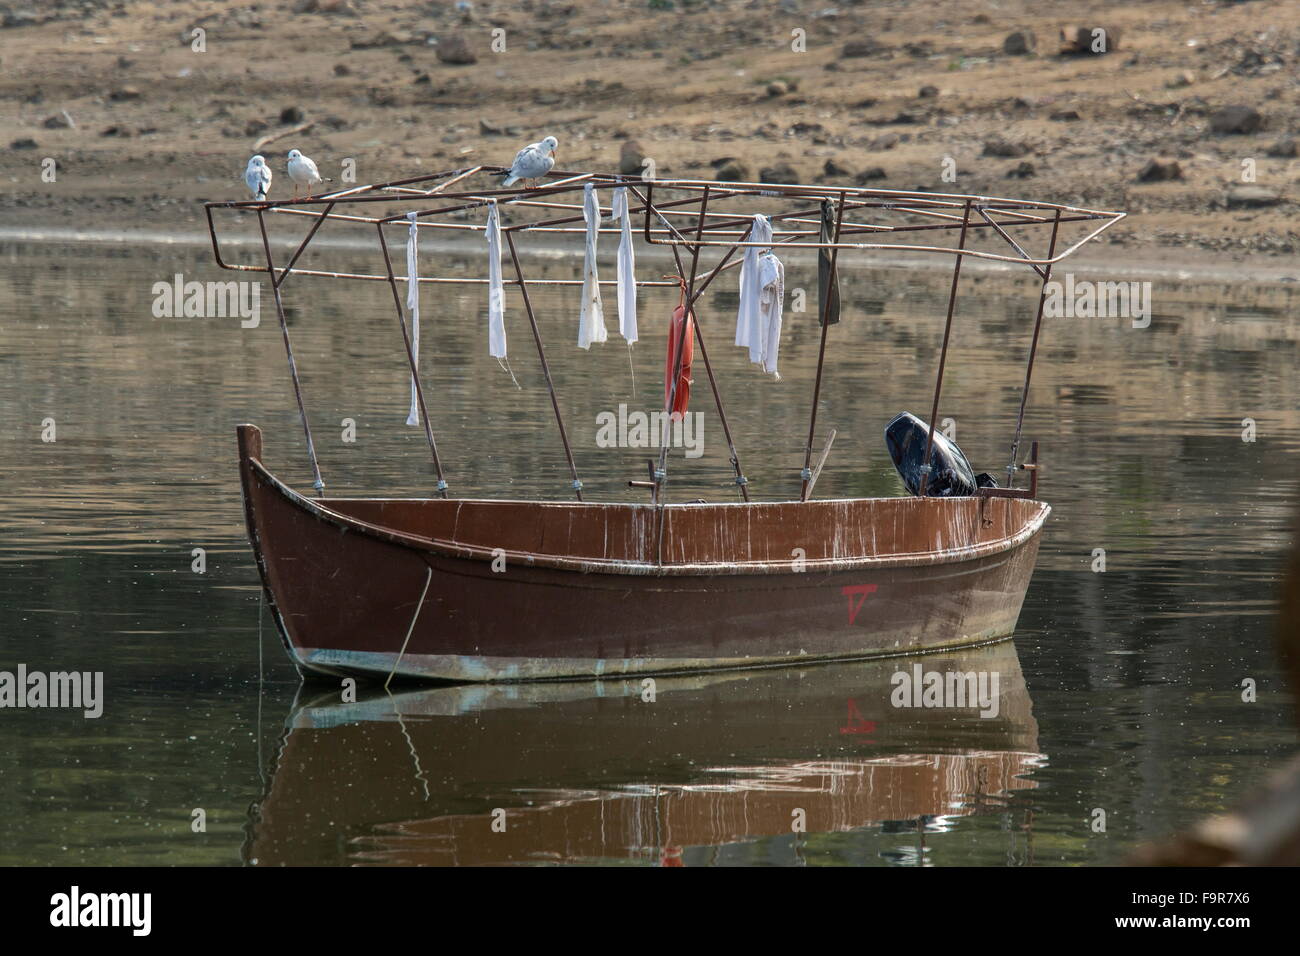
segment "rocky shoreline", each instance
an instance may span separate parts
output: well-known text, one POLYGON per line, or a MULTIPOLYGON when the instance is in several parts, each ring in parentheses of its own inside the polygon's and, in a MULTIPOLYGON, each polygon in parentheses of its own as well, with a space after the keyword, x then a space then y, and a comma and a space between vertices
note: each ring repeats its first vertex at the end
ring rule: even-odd
POLYGON ((1118 257, 1192 248, 1213 257, 1286 256, 1299 252, 1300 12, 1285 2, 1147 3, 1080 25, 1074 5, 1013 0, 994 5, 949 2, 901 7, 849 2, 830 7, 808 0, 616 0, 604 3, 382 3, 377 0, 270 0, 222 5, 51 0, 0 6, 0 183, 0 218, 7 227, 144 227, 191 231, 200 225, 202 200, 243 198, 241 170, 254 149, 266 152, 284 189, 283 153, 294 146, 315 158, 327 176, 350 160, 360 183, 479 163, 506 163, 521 144, 552 132, 563 168, 640 170, 649 162, 659 176, 813 181, 1048 199, 1131 214, 1101 239, 1118 257))

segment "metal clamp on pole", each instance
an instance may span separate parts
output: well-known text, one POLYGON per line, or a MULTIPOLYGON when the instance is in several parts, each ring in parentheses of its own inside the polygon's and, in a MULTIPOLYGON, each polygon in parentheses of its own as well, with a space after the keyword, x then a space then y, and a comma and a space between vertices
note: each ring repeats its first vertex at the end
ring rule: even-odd
POLYGON ((1030 461, 1021 465, 1021 469, 1030 472, 1029 493, 1029 498, 1037 498, 1037 488, 1039 471, 1038 456, 1038 449, 1039 443, 1032 440, 1030 450, 1030 461))
POLYGON ((984 497, 1036 499, 1038 490, 1038 477, 1041 467, 1038 461, 1038 441, 1030 444, 1030 458, 1028 462, 1022 463, 1014 463, 1008 468, 1009 474, 1018 471, 1027 471, 1030 477, 1028 489, 1019 489, 1009 486, 1005 488, 994 487, 977 489, 977 494, 984 497))

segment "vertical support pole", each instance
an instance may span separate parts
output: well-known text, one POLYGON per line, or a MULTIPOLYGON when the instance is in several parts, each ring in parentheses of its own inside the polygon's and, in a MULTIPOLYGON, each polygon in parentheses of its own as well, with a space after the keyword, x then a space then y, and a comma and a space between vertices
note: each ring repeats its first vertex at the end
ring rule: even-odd
POLYGON ((690 318, 692 313, 693 291, 697 273, 701 239, 706 217, 710 188, 707 184, 703 189, 695 242, 692 248, 691 267, 683 299, 684 315, 677 345, 676 360, 674 364, 673 375, 665 405, 664 433, 661 440, 658 466, 656 471, 654 503, 662 507, 668 446, 668 439, 671 426, 667 416, 675 401, 684 355, 684 348, 687 332, 691 325, 690 318))
POLYGON ((511 231, 504 230, 511 257, 518 281, 526 313, 528 317, 543 371, 572 479, 572 486, 578 501, 582 501, 582 484, 577 475, 575 463, 567 435, 541 338, 525 282, 511 231))
POLYGON ((1030 448, 1030 463, 1028 467, 1030 471, 1029 496, 1032 499, 1037 497, 1038 472, 1038 457, 1039 445, 1038 441, 1032 441, 1030 448))
MULTIPOLYGON (((930 472, 933 435, 939 404, 949 345, 959 279, 964 256, 957 254, 955 258, 950 294, 932 407, 922 467, 922 476, 918 496, 925 497, 930 472)), ((967 200, 964 210, 958 250, 964 249, 968 228, 971 209, 971 200, 967 200)))
POLYGON ((684 357, 684 349, 687 331, 691 328, 691 319, 693 304, 693 291, 697 273, 701 239, 706 219, 710 187, 706 185, 703 190, 696 233, 696 240, 692 248, 690 275, 687 279, 683 300, 684 313, 669 392, 665 404, 664 433, 662 437, 658 465, 655 471, 653 503, 658 509, 657 529, 655 538, 656 564, 663 565, 663 543, 666 515, 664 510, 667 454, 669 433, 671 426, 668 416, 674 403, 684 357))
POLYGON ((313 486, 318 494, 323 491, 324 486, 306 412, 301 393, 300 381, 292 348, 280 291, 264 219, 264 211, 258 208, 257 213, 263 246, 273 290, 278 319, 281 329, 296 400, 305 435, 314 478, 313 486))
POLYGON ((709 379, 711 388, 728 448, 736 483, 745 502, 749 502, 748 479, 744 476, 730 429, 716 379, 713 373, 699 324, 695 324, 695 341, 699 345, 709 379))
MULTIPOLYGON (((695 323, 695 336, 700 348, 721 424, 728 447, 736 483, 744 501, 749 502, 748 480, 743 473, 715 376, 713 372, 699 323, 695 323)), ((688 313, 714 277, 718 275, 740 246, 733 245, 698 289, 694 291, 688 306, 688 313)), ((663 222, 679 239, 684 239, 681 233, 664 217, 656 209, 655 213, 663 222)), ((671 247, 680 276, 684 270, 678 248, 675 244, 671 247)), ((741 237, 740 242, 746 242, 753 228, 752 224, 741 237)), ((633 189, 638 198, 643 198, 633 189)), ((641 199, 650 207, 647 200, 641 199)))
POLYGON ((376 223, 380 245, 405 347, 408 363, 415 386, 418 405, 437 478, 437 490, 440 497, 447 498, 447 483, 432 429, 412 344, 390 257, 385 240, 382 223, 376 223))
MULTIPOLYGON (((800 501, 807 501, 812 478, 811 464, 818 406, 823 373, 827 335, 829 327, 827 321, 830 295, 821 304, 820 314, 821 330, 818 360, 804 463, 801 473, 801 484, 800 501)), ((835 244, 831 251, 830 276, 828 287, 833 284, 837 273, 838 246, 845 204, 845 194, 842 190, 840 194, 833 240, 835 244)))
MULTIPOLYGON (((1011 449, 1010 460, 1007 468, 1008 476, 1008 488, 1013 486, 1016 461, 1022 434, 1023 422, 1036 352, 1045 305, 1046 287, 1051 278, 1053 264, 1049 263, 1044 267, 1043 277, 1025 376, 1015 433, 1011 449)), ((1056 212, 1049 244, 1048 259, 1053 257, 1057 239, 1061 214, 1059 208, 1056 212)), ((1036 472, 1031 475, 1031 484, 1036 489, 1036 472)))

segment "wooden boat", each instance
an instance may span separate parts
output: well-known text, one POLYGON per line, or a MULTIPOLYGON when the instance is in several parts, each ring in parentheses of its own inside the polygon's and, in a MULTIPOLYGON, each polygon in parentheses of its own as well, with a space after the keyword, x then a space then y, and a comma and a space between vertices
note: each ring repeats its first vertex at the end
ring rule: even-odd
MULTIPOLYGON (((627 482, 650 493, 649 503, 585 501, 513 238, 534 229, 564 233, 582 207, 556 201, 586 186, 630 189, 640 203, 646 243, 671 247, 683 279, 639 284, 679 286, 692 307, 738 251, 753 246, 811 248, 828 257, 832 287, 840 249, 898 249, 954 255, 954 274, 930 422, 936 422, 961 263, 969 256, 1028 264, 1048 282, 1052 265, 1122 215, 1028 201, 848 188, 644 180, 562 172, 538 189, 469 189, 465 181, 498 168, 477 167, 299 201, 207 204, 218 265, 270 274, 318 495, 296 492, 266 467, 258 428, 239 425, 239 457, 249 535, 285 647, 303 673, 458 681, 511 681, 655 674, 900 655, 992 642, 1012 634, 1029 583, 1048 506, 1037 500, 1037 443, 1027 464, 1018 461, 1023 415, 1046 293, 1041 294, 1008 474, 1028 469, 1029 488, 982 487, 952 498, 926 495, 932 436, 927 432, 919 493, 904 497, 815 501, 811 495, 835 431, 813 467, 816 418, 828 331, 838 319, 838 291, 821 292, 821 348, 798 498, 755 502, 736 452, 697 314, 693 330, 728 444, 740 501, 711 503, 668 503, 666 441, 648 480, 627 482), (419 370, 383 231, 391 223, 414 229, 405 215, 337 215, 338 204, 417 201, 413 222, 437 229, 441 213, 517 204, 522 216, 540 207, 569 213, 552 219, 524 220, 503 229, 569 463, 575 502, 452 499, 420 386, 419 370), (437 480, 437 497, 415 499, 324 497, 279 288, 290 273, 390 283, 437 480), (382 275, 332 273, 293 267, 321 225, 329 219, 375 224, 387 271, 382 275), (226 264, 220 253, 212 212, 225 206, 257 212, 267 266, 226 264), (315 217, 310 230, 282 270, 273 260, 264 217, 275 212, 315 217), (792 203, 770 242, 747 242, 756 216, 725 207, 742 200, 792 203), (1028 226, 1052 227, 1047 255, 1033 259, 1009 233, 1028 226), (1062 253, 1056 250, 1062 223, 1103 223, 1062 253), (925 238, 957 229, 955 246, 901 244, 900 237, 922 230, 925 238), (1013 245, 1015 256, 983 251, 967 241, 978 233, 1013 245), (714 245, 728 249, 711 272, 700 277, 699 253, 714 245), (896 225, 854 222, 861 211, 904 216, 896 225), (669 216, 694 217, 683 232, 669 216)), ((672 407, 679 375, 667 376, 665 409, 672 407)), ((459 281, 415 275, 413 281, 459 281)))
POLYGON ((247 424, 239 428, 241 467, 249 531, 270 601, 290 655, 304 671, 418 677, 468 681, 611 676, 905 654, 995 641, 1012 633, 1034 565, 1041 526, 1050 509, 1038 501, 1002 497, 865 499, 737 504, 672 504, 663 508, 663 560, 655 559, 658 510, 653 505, 448 499, 310 499, 282 483, 262 462, 260 431, 247 424), (800 571, 790 556, 797 547, 808 552, 800 571))
POLYGON ((763 861, 788 862, 793 807, 803 810, 807 831, 798 838, 817 851, 819 835, 874 830, 833 846, 835 854, 879 851, 893 863, 920 862, 943 830, 972 831, 934 848, 935 862, 969 862, 970 847, 981 846, 985 857, 1031 862, 1033 803, 1022 798, 1038 786, 1031 775, 1046 762, 1014 641, 925 657, 926 670, 999 674, 997 716, 985 717, 975 708, 894 708, 889 702, 895 673, 911 669, 911 661, 889 660, 663 677, 654 703, 646 703, 641 679, 453 686, 365 692, 354 703, 300 688, 245 833, 244 859, 259 865, 482 865, 621 860, 667 865, 707 863, 716 848, 776 837, 763 861), (998 826, 977 828, 980 814, 997 814, 998 826), (505 829, 492 827, 497 809, 505 812, 505 829))

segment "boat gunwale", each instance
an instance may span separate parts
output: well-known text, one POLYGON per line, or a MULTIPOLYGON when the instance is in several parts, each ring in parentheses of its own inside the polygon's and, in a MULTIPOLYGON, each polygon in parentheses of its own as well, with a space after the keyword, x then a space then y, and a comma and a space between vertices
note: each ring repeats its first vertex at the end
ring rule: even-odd
MULTIPOLYGON (((1022 546, 1039 532, 1052 508, 1047 503, 1025 498, 1038 507, 1015 533, 987 542, 955 548, 880 556, 864 555, 842 558, 803 559, 800 571, 794 570, 791 560, 690 563, 664 563, 598 558, 576 558, 505 549, 494 549, 418 535, 350 516, 304 495, 278 478, 256 457, 249 455, 245 463, 285 499, 322 521, 396 545, 458 559, 487 562, 502 557, 532 567, 587 573, 638 576, 690 576, 802 574, 818 571, 834 572, 870 568, 921 567, 957 563, 1002 554, 1022 546)), ((590 508, 624 508, 656 510, 654 505, 611 502, 554 502, 495 499, 451 499, 466 502, 590 508)), ((722 502, 715 504, 666 504, 664 508, 800 506, 805 502, 722 502)), ((379 502, 444 500, 425 498, 342 498, 329 500, 379 502)), ((912 497, 821 499, 826 502, 889 501, 912 501, 912 497)))

